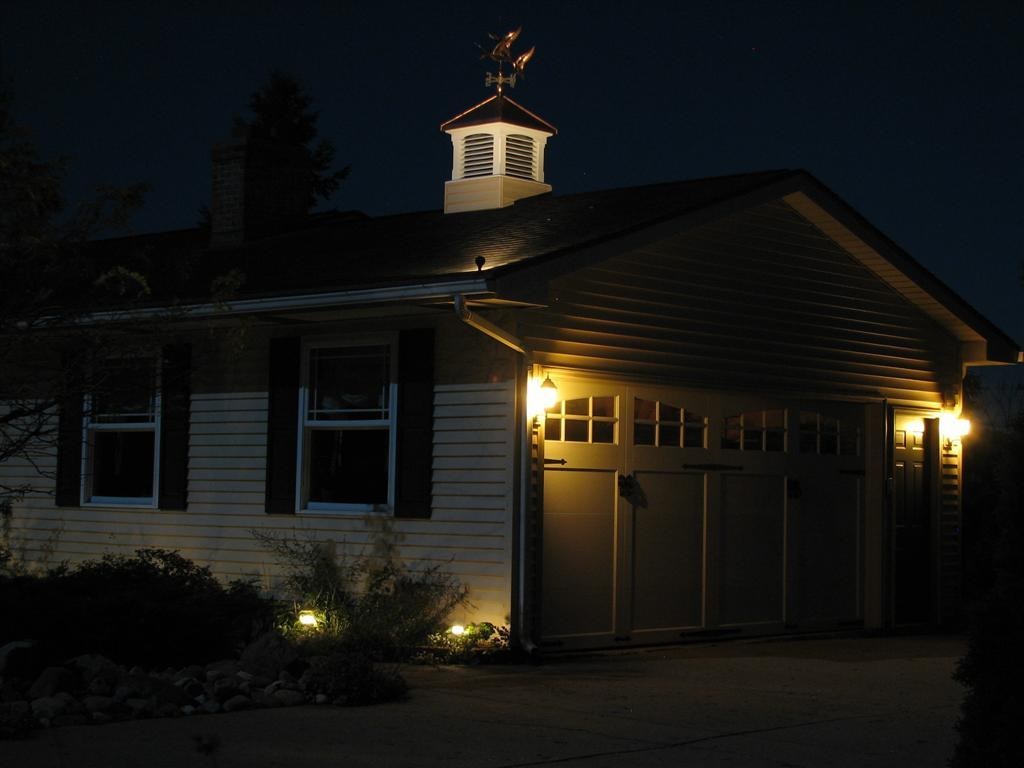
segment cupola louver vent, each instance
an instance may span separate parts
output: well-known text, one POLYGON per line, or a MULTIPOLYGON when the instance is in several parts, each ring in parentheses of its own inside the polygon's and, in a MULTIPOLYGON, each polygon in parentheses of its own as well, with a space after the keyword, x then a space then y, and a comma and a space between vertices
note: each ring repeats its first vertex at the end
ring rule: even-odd
POLYGON ((536 180, 536 156, 534 139, 528 136, 517 134, 511 134, 506 137, 505 173, 510 176, 532 180, 536 180))
POLYGON ((493 173, 494 149, 494 135, 479 133, 467 136, 464 141, 463 148, 463 178, 468 178, 488 176, 493 173))

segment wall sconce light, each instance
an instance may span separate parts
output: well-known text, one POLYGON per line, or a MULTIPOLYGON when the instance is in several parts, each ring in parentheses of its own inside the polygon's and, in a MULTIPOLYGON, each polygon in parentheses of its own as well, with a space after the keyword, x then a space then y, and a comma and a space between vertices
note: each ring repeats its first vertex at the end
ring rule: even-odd
POLYGON ((970 423, 968 419, 957 417, 949 413, 945 413, 940 416, 940 435, 947 450, 951 450, 953 446, 959 444, 963 436, 969 434, 970 428, 970 423))
POLYGON ((530 379, 528 386, 527 407, 529 417, 535 419, 556 403, 558 398, 558 389, 548 374, 541 383, 535 378, 530 379))

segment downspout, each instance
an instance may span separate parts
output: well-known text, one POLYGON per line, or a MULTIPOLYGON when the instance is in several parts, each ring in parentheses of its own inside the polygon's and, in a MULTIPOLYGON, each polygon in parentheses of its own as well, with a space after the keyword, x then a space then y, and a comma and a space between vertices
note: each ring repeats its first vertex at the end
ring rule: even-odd
POLYGON ((525 556, 524 545, 526 530, 526 517, 523 509, 524 499, 528 498, 527 477, 523 467, 528 466, 530 458, 528 451, 529 441, 525 439, 526 405, 524 395, 528 370, 528 354, 525 346, 520 339, 484 318, 477 316, 469 309, 464 295, 456 293, 453 297, 455 315, 459 320, 511 349, 520 355, 519 365, 516 366, 514 414, 515 423, 513 453, 514 469, 513 501, 511 597, 512 607, 517 613, 513 630, 518 636, 519 646, 532 655, 537 649, 531 638, 520 634, 526 623, 525 586, 523 582, 525 570, 525 556))

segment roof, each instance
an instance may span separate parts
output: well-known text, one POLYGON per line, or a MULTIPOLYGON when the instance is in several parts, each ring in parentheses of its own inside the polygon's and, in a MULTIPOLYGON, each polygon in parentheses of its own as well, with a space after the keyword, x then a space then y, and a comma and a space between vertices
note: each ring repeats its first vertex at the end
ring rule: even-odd
POLYGON ((443 131, 450 131, 454 129, 498 122, 502 122, 532 129, 555 135, 558 131, 555 127, 502 93, 498 93, 445 122, 439 127, 443 131))
POLYGON ((526 288, 615 255, 683 232, 698 225, 770 200, 784 200, 958 339, 988 349, 974 359, 1013 363, 1021 356, 1017 344, 809 174, 799 170, 770 171, 557 196, 548 193, 520 200, 508 208, 446 215, 439 210, 371 218, 349 213, 312 217, 305 228, 230 249, 207 249, 205 232, 190 230, 107 242, 102 249, 110 263, 141 264, 142 270, 161 277, 151 282, 162 287, 158 302, 210 303, 217 279, 233 271, 242 280, 230 299, 250 306, 287 298, 291 306, 323 306, 336 294, 350 301, 359 294, 399 298, 412 286, 424 293, 430 286, 473 285, 499 298, 518 300, 526 288), (485 259, 478 271, 477 258, 485 259))

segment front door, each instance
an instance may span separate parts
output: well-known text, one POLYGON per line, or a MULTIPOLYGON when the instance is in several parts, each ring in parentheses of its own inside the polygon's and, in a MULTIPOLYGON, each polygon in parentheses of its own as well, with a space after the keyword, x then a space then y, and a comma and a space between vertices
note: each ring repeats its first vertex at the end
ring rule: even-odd
POLYGON ((935 460, 930 459, 930 454, 938 448, 929 444, 935 439, 926 428, 926 420, 920 416, 908 413, 897 413, 894 420, 893 483, 893 620, 898 625, 924 623, 932 620, 933 612, 931 567, 931 543, 932 535, 930 492, 932 465, 935 460))

